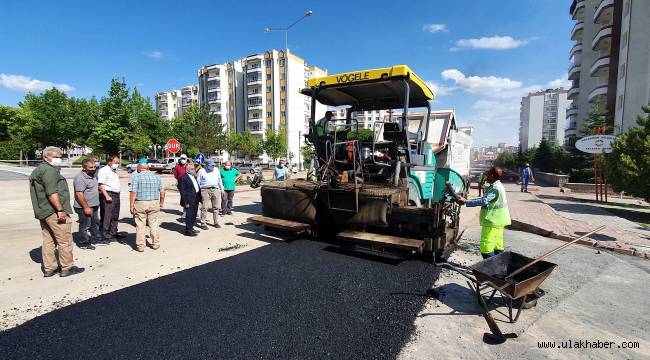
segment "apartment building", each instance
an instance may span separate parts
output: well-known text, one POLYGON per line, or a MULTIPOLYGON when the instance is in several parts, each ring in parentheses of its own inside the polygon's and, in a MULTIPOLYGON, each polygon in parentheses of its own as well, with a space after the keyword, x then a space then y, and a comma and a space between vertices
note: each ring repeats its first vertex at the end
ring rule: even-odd
MULTIPOLYGON (((223 64, 207 65, 198 70, 201 103, 209 104, 211 111, 219 116, 230 131, 249 131, 261 139, 265 139, 267 129, 276 131, 285 130, 287 134, 289 152, 296 160, 304 141, 303 135, 308 134, 308 124, 311 113, 311 102, 309 97, 302 95, 299 91, 306 86, 307 78, 327 75, 327 71, 314 66, 308 66, 303 59, 289 52, 273 50, 269 50, 262 53, 249 55, 241 59, 223 64)), ((317 104, 316 114, 317 118, 323 117, 327 107, 321 104, 317 104)))
POLYGON ((162 119, 171 120, 174 118, 182 115, 184 111, 190 107, 192 103, 196 103, 198 100, 198 85, 189 85, 177 90, 175 89, 169 92, 157 92, 154 97, 156 102, 156 110, 162 119))
POLYGON ((564 128, 567 109, 569 108, 569 102, 567 98, 567 91, 562 88, 557 89, 551 89, 530 93, 521 100, 520 117, 519 140, 522 151, 526 151, 533 147, 537 147, 543 138, 553 145, 560 146, 564 144, 565 134, 565 128, 564 128))
POLYGON ((581 128, 587 119, 590 111, 599 105, 607 114, 607 122, 613 129, 614 134, 619 134, 636 125, 636 118, 642 111, 640 107, 650 102, 650 27, 650 1, 642 0, 574 0, 570 7, 570 13, 575 23, 571 31, 571 38, 575 43, 569 55, 571 61, 568 72, 568 78, 573 82, 567 97, 574 102, 566 114, 565 144, 571 147, 577 138, 582 137, 581 128))

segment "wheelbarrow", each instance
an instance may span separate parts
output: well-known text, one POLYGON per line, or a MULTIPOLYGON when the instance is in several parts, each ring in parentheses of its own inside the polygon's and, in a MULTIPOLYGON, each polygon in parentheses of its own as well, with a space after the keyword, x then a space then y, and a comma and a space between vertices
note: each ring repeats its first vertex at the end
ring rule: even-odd
POLYGON ((525 307, 528 299, 532 297, 536 300, 541 294, 539 287, 553 271, 557 265, 543 260, 555 253, 601 230, 606 226, 601 226, 588 233, 558 247, 534 259, 525 256, 511 251, 506 251, 478 262, 467 269, 454 266, 448 263, 441 263, 435 264, 457 272, 470 280, 473 288, 477 295, 479 302, 484 307, 486 319, 496 338, 505 341, 505 337, 501 332, 490 314, 488 305, 492 300, 497 292, 507 299, 508 314, 509 322, 513 323, 517 321, 521 312, 525 307), (490 288, 491 293, 486 301, 481 291, 490 288), (517 312, 513 318, 513 305, 519 300, 517 312))

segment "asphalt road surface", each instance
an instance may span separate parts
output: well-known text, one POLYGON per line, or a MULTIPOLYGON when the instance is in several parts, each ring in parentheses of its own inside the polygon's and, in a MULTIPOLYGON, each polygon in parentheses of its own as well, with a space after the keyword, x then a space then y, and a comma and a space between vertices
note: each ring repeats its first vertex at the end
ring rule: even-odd
POLYGON ((431 265, 418 261, 394 261, 341 250, 323 243, 299 239, 290 243, 280 242, 90 299, 46 314, 0 334, 0 359, 34 359, 43 358, 74 359, 90 357, 99 359, 246 358, 394 358, 415 332, 414 319, 428 298, 426 292, 438 278, 438 270, 431 265))
POLYGON ((29 175, 16 172, 12 171, 8 171, 3 169, 0 169, 0 181, 22 180, 27 180, 29 176, 29 175))

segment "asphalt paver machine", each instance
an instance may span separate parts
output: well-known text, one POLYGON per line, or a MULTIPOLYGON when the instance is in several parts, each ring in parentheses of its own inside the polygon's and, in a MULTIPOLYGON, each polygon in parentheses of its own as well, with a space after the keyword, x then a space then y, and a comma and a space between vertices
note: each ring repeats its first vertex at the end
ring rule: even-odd
POLYGON ((309 134, 305 136, 306 143, 314 147, 317 159, 313 175, 306 178, 264 183, 261 189, 263 215, 250 218, 251 222, 287 232, 304 233, 327 242, 408 256, 416 256, 430 262, 440 261, 446 258, 456 243, 459 231, 460 206, 453 200, 456 193, 466 193, 467 180, 454 170, 437 166, 436 151, 428 142, 429 127, 433 94, 423 81, 405 64, 391 67, 351 72, 310 79, 301 93, 311 98, 311 116, 309 122, 309 134), (317 102, 332 108, 345 108, 345 119, 316 119, 317 102), (378 121, 360 122, 358 114, 373 110, 384 110, 388 115, 378 121), (409 111, 415 109, 426 112, 426 116, 409 117, 409 111))

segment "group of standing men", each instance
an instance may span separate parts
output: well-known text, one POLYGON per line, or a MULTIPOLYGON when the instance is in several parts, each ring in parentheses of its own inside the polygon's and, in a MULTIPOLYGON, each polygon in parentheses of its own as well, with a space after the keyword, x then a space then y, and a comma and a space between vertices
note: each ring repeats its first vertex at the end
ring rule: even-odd
MULTIPOLYGON (((32 173, 29 178, 30 194, 34 215, 40 222, 42 238, 42 270, 45 277, 50 277, 58 273, 62 277, 81 273, 85 269, 74 265, 72 227, 70 196, 66 179, 60 173, 62 150, 56 147, 48 147, 43 150, 43 162, 32 173), (58 262, 56 255, 58 249, 58 262)), ((82 171, 73 179, 74 197, 74 211, 79 217, 79 248, 93 250, 97 244, 106 244, 126 236, 118 232, 118 227, 120 208, 120 182, 117 172, 120 163, 119 156, 110 156, 107 164, 98 171, 99 161, 98 157, 91 157, 82 161, 82 171)), ((151 246, 154 250, 159 248, 158 221, 158 214, 164 203, 164 191, 160 177, 148 171, 148 166, 145 161, 140 164, 137 176, 133 177, 129 186, 130 194, 130 209, 135 218, 136 228, 136 250, 143 253, 145 246, 144 226, 148 225, 150 229, 151 246)))
POLYGON ((204 165, 191 162, 184 153, 172 171, 178 182, 178 188, 181 196, 180 203, 183 209, 183 219, 185 223, 185 236, 197 236, 198 232, 195 228, 200 205, 200 215, 198 227, 204 230, 208 230, 207 217, 208 209, 212 209, 214 227, 220 228, 219 216, 232 215, 234 194, 237 180, 243 176, 237 169, 233 167, 231 162, 227 161, 221 169, 217 168, 214 159, 209 159, 204 165))

